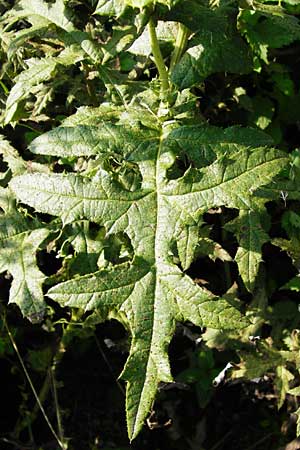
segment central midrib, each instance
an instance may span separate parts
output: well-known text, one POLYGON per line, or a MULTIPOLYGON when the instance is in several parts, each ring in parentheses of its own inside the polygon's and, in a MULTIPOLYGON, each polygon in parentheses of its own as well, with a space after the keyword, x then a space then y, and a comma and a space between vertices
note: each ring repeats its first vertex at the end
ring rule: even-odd
MULTIPOLYGON (((154 281, 155 285, 153 289, 153 307, 152 311, 153 317, 151 333, 149 350, 149 355, 146 368, 145 375, 145 382, 141 390, 138 405, 138 412, 140 409, 140 400, 143 396, 144 390, 147 389, 147 383, 146 383, 149 370, 149 365, 151 361, 151 350, 153 345, 153 335, 155 327, 154 325, 155 321, 155 302, 157 298, 158 276, 158 264, 161 257, 159 249, 159 235, 158 231, 159 227, 160 209, 160 197, 159 188, 160 184, 159 180, 160 170, 160 156, 164 138, 163 132, 163 128, 162 128, 160 137, 158 150, 156 156, 155 174, 154 176, 155 180, 156 202, 156 219, 154 225, 154 231, 155 235, 154 240, 154 259, 155 263, 154 274, 154 281)), ((133 429, 135 429, 136 425, 137 414, 135 421, 133 425, 133 429)), ((155 364, 154 359, 152 362, 155 364)), ((148 301, 151 301, 150 297, 148 301)))

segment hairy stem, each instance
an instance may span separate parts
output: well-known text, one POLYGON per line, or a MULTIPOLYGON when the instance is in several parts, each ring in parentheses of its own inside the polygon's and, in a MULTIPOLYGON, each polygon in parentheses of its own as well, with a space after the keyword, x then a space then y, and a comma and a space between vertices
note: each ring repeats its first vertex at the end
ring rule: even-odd
POLYGON ((169 84, 168 73, 162 56, 157 37, 154 23, 153 19, 150 19, 148 26, 150 37, 150 38, 152 53, 154 60, 156 66, 158 70, 160 81, 161 79, 162 91, 163 95, 167 93, 169 89, 169 84))
POLYGON ((180 23, 176 40, 173 53, 172 54, 170 63, 170 67, 169 69, 171 73, 175 66, 179 61, 185 49, 190 32, 184 25, 180 23))

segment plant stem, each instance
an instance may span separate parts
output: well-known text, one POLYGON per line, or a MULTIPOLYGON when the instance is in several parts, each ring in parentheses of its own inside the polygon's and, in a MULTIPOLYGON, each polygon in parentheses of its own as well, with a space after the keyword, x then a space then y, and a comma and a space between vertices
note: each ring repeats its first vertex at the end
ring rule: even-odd
POLYGON ((168 74, 162 55, 157 38, 156 31, 153 19, 150 19, 148 26, 150 37, 151 47, 154 60, 156 66, 158 70, 160 81, 161 79, 162 90, 163 96, 167 93, 169 89, 169 83, 168 74))
POLYGON ((36 391, 28 372, 26 367, 20 354, 16 343, 12 334, 7 324, 6 319, 3 315, 2 319, 8 335, 12 345, 15 351, 26 378, 29 384, 36 401, 43 416, 52 434, 56 440, 60 448, 63 450, 65 449, 64 443, 60 441, 60 440, 53 427, 46 413, 39 397, 36 391))
MULTIPOLYGON (((23 430, 23 429, 27 427, 30 428, 31 426, 35 421, 40 411, 40 408, 38 403, 36 403, 32 411, 29 416, 27 416, 17 423, 14 430, 14 435, 18 437, 20 436, 20 434, 23 430)), ((44 381, 44 382, 40 391, 39 392, 38 396, 41 404, 44 404, 49 392, 50 386, 48 372, 47 374, 44 381)))
POLYGON ((58 361, 54 359, 52 367, 49 370, 49 372, 52 384, 54 400, 55 407, 56 413, 57 425, 58 435, 60 439, 60 441, 64 443, 65 442, 64 435, 63 427, 62 425, 61 414, 58 401, 57 388, 56 376, 56 372, 57 362, 61 360, 61 356, 59 359, 58 357, 58 361))
POLYGON ((174 68, 174 67, 179 61, 186 46, 187 42, 190 32, 184 25, 180 23, 176 40, 173 53, 172 54, 170 64, 170 69, 169 67, 170 73, 174 68))

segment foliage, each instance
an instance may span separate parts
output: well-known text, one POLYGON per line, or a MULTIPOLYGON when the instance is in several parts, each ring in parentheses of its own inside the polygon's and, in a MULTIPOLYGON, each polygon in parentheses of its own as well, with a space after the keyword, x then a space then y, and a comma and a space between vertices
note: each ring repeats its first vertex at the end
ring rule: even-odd
MULTIPOLYGON (((129 440, 137 437, 151 409, 160 383, 173 383, 167 350, 178 322, 186 322, 201 328, 206 346, 196 353, 202 361, 191 358, 194 367, 181 374, 181 380, 196 383, 201 407, 209 402, 215 373, 212 349, 237 351, 241 359, 233 371, 233 378, 258 378, 272 371, 280 409, 298 380, 298 319, 293 320, 296 304, 269 303, 272 294, 280 288, 299 291, 299 277, 294 273, 278 286, 275 279, 269 280, 264 263, 264 249, 272 243, 290 256, 295 268, 299 270, 299 157, 297 149, 289 155, 290 148, 284 141, 284 127, 300 119, 299 88, 288 67, 276 53, 300 40, 300 23, 293 11, 293 2, 248 2, 196 0, 98 1, 71 1, 19 0, 11 8, 7 7, 0 22, 1 52, 1 120, 3 132, 0 142, 1 163, 0 194, 0 273, 8 271, 13 279, 9 294, 9 303, 16 303, 24 317, 33 322, 51 322, 51 315, 59 305, 72 311, 72 323, 78 321, 83 327, 78 333, 66 326, 61 341, 64 345, 79 334, 110 318, 120 321, 131 336, 129 355, 121 376, 126 382, 126 409, 129 440), (193 274, 193 268, 204 258, 223 261, 225 282, 220 290, 193 274), (5 137, 21 127, 28 129, 25 135, 27 146, 13 147, 5 137), (48 272, 39 261, 54 251, 61 262, 59 269, 48 272), (221 77, 225 81, 221 91, 228 96, 225 100, 217 89, 207 109, 203 106, 210 88, 221 77), (272 231, 273 216, 271 205, 284 209, 279 236, 272 231), (220 216, 221 239, 216 237, 207 217, 220 216), (272 325, 272 334, 263 340, 262 331, 264 324, 272 325), (296 103, 292 115, 285 109, 289 102, 296 103), (259 336, 258 345, 249 343, 250 336, 259 336), (233 278, 229 269, 233 263, 238 274, 233 278), (280 314, 286 312, 284 324, 280 314)), ((30 354, 34 366, 40 368, 39 361, 30 354)))

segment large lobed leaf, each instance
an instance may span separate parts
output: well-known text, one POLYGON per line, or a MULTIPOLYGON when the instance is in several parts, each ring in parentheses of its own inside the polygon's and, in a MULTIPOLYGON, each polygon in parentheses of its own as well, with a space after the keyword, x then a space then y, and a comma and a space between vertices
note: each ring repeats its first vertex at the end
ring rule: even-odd
POLYGON ((84 126, 64 127, 51 131, 33 142, 31 148, 34 152, 52 155, 99 155, 99 159, 107 159, 107 155, 117 155, 133 167, 138 166, 142 177, 142 183, 127 191, 114 175, 113 170, 100 168, 94 177, 71 174, 29 174, 16 177, 11 181, 11 187, 19 200, 33 207, 36 211, 60 216, 65 224, 81 219, 89 219, 104 226, 108 235, 122 233, 129 237, 134 253, 133 261, 108 267, 57 285, 49 289, 48 296, 61 304, 86 310, 117 309, 125 313, 130 324, 132 336, 130 354, 122 375, 127 381, 127 414, 128 432, 131 440, 137 435, 151 407, 159 381, 172 382, 167 351, 177 321, 188 320, 199 326, 221 329, 230 329, 247 326, 247 322, 229 298, 218 298, 193 281, 176 263, 181 258, 181 267, 188 267, 194 254, 201 215, 210 208, 224 205, 250 212, 255 189, 269 182, 287 163, 285 153, 264 147, 255 148, 256 134, 252 131, 236 128, 234 132, 206 126, 181 126, 166 122, 156 129, 146 130, 135 122, 112 123, 98 122, 95 128, 91 114, 84 126), (178 158, 188 158, 191 166, 177 178, 170 175, 178 158))

